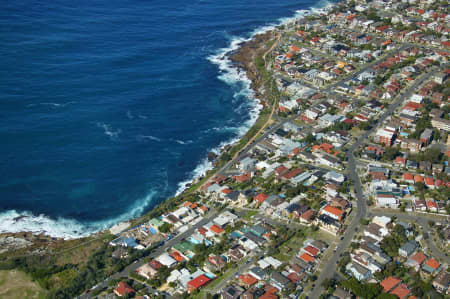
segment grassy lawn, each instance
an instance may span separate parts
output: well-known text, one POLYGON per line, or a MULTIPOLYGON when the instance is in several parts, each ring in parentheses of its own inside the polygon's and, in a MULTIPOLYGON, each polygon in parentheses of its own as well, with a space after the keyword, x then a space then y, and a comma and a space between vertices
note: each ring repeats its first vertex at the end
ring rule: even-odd
POLYGON ((257 213, 258 215, 258 210, 252 210, 254 211, 249 211, 243 218, 247 220, 250 220, 252 216, 256 215, 257 213))
POLYGON ((39 298, 45 298, 46 292, 45 290, 41 288, 38 284, 34 282, 23 272, 15 270, 2 270, 0 273, 0 298, 39 298))

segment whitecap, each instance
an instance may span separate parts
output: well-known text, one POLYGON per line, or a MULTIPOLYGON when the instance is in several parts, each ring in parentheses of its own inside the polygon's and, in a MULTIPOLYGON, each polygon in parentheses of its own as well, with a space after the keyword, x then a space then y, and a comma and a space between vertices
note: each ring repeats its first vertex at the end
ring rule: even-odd
MULTIPOLYGON (((283 18, 279 19, 278 22, 260 27, 251 32, 250 37, 234 36, 230 36, 230 43, 227 47, 219 49, 216 53, 208 56, 207 59, 212 63, 218 66, 219 70, 218 78, 229 85, 236 87, 240 87, 238 91, 234 93, 233 98, 236 99, 243 96, 248 98, 250 101, 248 104, 249 118, 241 127, 225 127, 221 128, 215 127, 211 130, 224 131, 237 131, 237 136, 229 140, 225 141, 209 151, 219 154, 221 148, 238 142, 254 124, 258 118, 259 114, 263 107, 255 96, 254 92, 251 88, 251 82, 246 73, 235 66, 229 58, 230 53, 236 51, 242 44, 251 40, 256 35, 265 33, 276 28, 276 26, 283 25, 289 23, 305 16, 311 13, 317 13, 320 11, 312 7, 308 10, 298 10, 293 17, 283 18)), ((178 188, 176 192, 176 196, 180 194, 187 188, 187 184, 191 183, 195 179, 205 175, 207 171, 213 168, 212 163, 205 157, 188 176, 188 178, 178 184, 178 188)), ((330 2, 322 0, 317 4, 319 8, 329 9, 332 5, 330 2)), ((243 109, 245 106, 240 106, 235 109, 243 109)), ((212 129, 207 129, 206 133, 212 129)))
POLYGON ((131 111, 129 109, 126 114, 127 118, 131 120, 135 118, 134 117, 131 111))
POLYGON ((120 222, 142 215, 145 210, 151 203, 158 191, 152 190, 147 195, 131 204, 129 210, 116 217, 104 220, 84 223, 73 219, 60 217, 55 219, 42 214, 36 215, 28 211, 22 211, 10 210, 0 214, 0 233, 31 232, 37 234, 44 234, 52 237, 70 239, 85 237, 97 232, 107 229, 120 222))
POLYGON ((193 141, 191 140, 184 141, 176 139, 174 140, 173 141, 179 144, 184 145, 193 143, 193 141))
POLYGON ((149 140, 159 142, 163 141, 161 140, 163 139, 150 135, 139 135, 135 137, 137 138, 137 140, 141 141, 145 141, 149 140))
POLYGON ((112 126, 104 123, 98 122, 97 125, 97 127, 102 128, 104 129, 104 133, 108 136, 109 136, 111 140, 117 140, 119 135, 122 131, 121 129, 113 130, 112 131, 112 126))

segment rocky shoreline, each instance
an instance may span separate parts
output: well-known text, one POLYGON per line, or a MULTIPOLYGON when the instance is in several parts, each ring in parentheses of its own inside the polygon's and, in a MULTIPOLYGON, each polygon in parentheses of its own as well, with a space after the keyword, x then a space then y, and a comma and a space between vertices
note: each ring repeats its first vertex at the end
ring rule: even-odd
POLYGON ((246 72, 246 76, 251 82, 251 88, 255 93, 255 98, 259 100, 261 104, 265 107, 267 106, 264 96, 262 88, 262 74, 258 70, 255 61, 258 55, 262 54, 266 50, 266 43, 274 37, 274 30, 270 30, 264 33, 258 34, 251 38, 249 41, 243 42, 237 50, 230 53, 229 56, 234 65, 242 71, 246 72))
MULTIPOLYGON (((238 49, 227 54, 227 56, 232 62, 234 67, 238 68, 240 72, 244 72, 251 83, 250 87, 254 92, 255 99, 258 100, 262 106, 267 108, 268 104, 264 97, 264 90, 262 82, 262 75, 258 70, 255 61, 258 55, 262 55, 263 52, 267 51, 267 42, 274 38, 274 30, 271 30, 254 36, 249 40, 241 43, 238 49)), ((37 254, 41 255, 50 253, 59 248, 66 242, 73 242, 73 240, 66 240, 63 238, 56 238, 48 236, 44 234, 34 234, 30 232, 22 232, 18 233, 4 233, 0 234, 0 255, 6 254, 14 252, 21 255, 32 254, 37 254)), ((219 157, 213 153, 208 154, 208 160, 215 160, 219 157)), ((229 145, 221 149, 221 154, 228 151, 233 146, 229 145)), ((109 230, 96 233, 100 235, 108 232, 109 230)), ((130 221, 140 219, 142 216, 135 219, 130 219, 130 221)), ((86 238, 79 238, 81 243, 86 238)), ((185 191, 178 196, 182 197, 185 191)), ((200 179, 197 179, 192 182, 194 183, 200 179)))

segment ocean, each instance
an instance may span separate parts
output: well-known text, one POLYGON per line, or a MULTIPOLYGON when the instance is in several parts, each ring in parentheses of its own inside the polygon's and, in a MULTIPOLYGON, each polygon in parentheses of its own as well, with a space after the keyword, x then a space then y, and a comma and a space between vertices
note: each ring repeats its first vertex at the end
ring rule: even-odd
POLYGON ((172 1, 151 0, 23 1, 1 1, 0 6, 0 105, 0 233, 26 231, 43 232, 54 237, 74 238, 84 236, 144 213, 159 203, 183 190, 185 184, 211 167, 206 158, 207 153, 236 140, 246 132, 256 119, 260 108, 243 73, 234 69, 224 55, 257 32, 261 32, 308 8, 324 6, 326 2, 281 0, 275 1, 210 0, 172 1))

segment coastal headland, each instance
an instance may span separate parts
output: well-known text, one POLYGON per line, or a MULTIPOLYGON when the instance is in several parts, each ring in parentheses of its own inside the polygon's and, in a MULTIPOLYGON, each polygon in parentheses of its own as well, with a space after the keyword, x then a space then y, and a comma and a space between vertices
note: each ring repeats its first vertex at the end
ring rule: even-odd
POLYGON ((108 298, 118 296, 152 298, 318 298, 446 298, 450 286, 449 255, 450 225, 450 103, 450 62, 448 16, 439 4, 425 1, 418 10, 415 2, 373 0, 340 2, 299 16, 251 37, 220 56, 252 90, 251 100, 258 101, 261 108, 253 126, 237 141, 208 156, 214 167, 185 186, 185 190, 160 204, 146 214, 85 238, 65 240, 27 233, 0 235, 0 243, 7 249, 0 252, 0 270, 22 270, 47 291, 50 298, 108 298))

